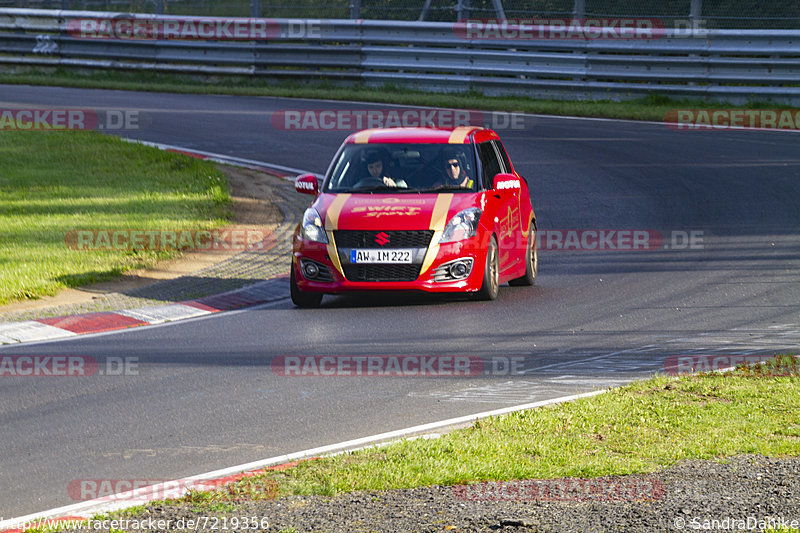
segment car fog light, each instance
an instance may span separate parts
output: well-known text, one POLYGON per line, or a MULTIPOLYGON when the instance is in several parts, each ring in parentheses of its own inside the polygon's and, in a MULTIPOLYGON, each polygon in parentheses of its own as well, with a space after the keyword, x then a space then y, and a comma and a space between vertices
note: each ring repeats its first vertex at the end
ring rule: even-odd
POLYGON ((319 274, 319 267, 315 263, 311 262, 303 262, 302 268, 304 276, 308 279, 312 279, 316 278, 319 274))
POLYGON ((464 277, 467 273, 468 269, 466 264, 460 261, 451 264, 450 271, 451 275, 455 278, 459 278, 464 277))

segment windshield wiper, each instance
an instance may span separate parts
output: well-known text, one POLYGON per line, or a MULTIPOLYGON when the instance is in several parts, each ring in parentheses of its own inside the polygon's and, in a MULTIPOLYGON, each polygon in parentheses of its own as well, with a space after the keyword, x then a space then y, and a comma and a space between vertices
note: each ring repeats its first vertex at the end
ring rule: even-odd
POLYGON ((438 192, 447 191, 451 192, 464 191, 468 191, 471 189, 455 185, 438 185, 430 188, 422 189, 417 190, 417 192, 438 192))
POLYGON ((363 192, 386 191, 396 191, 401 189, 395 186, 391 186, 383 184, 377 185, 350 188, 350 192, 363 192))

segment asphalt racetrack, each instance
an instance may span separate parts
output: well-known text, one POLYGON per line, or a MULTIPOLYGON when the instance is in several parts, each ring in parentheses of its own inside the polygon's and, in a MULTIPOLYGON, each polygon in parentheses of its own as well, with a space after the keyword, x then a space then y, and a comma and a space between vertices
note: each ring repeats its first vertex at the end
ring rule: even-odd
MULTIPOLYGON (((800 337, 800 141, 796 133, 748 131, 675 131, 656 123, 527 116, 512 129, 497 128, 518 171, 529 180, 540 231, 555 232, 540 254, 540 274, 535 288, 501 287, 499 299, 485 303, 416 296, 327 297, 320 309, 298 310, 286 299, 269 306, 158 326, 56 342, 0 347, 0 355, 86 355, 103 362, 110 357, 138 357, 138 375, 81 378, 0 378, 0 516, 9 518, 77 502, 67 487, 81 479, 167 480, 419 424, 611 386, 663 371, 667 358, 679 354, 796 352, 800 337), (523 361, 524 372, 457 378, 282 377, 270 369, 275 356, 312 355, 462 355, 523 361), (569 230, 644 231, 663 240, 643 250, 553 249, 568 242, 569 230)), ((3 85, 0 108, 87 109, 136 113, 137 128, 110 133, 322 173, 347 131, 285 131, 270 120, 280 110, 386 109, 390 106, 252 97, 178 95, 3 85)))

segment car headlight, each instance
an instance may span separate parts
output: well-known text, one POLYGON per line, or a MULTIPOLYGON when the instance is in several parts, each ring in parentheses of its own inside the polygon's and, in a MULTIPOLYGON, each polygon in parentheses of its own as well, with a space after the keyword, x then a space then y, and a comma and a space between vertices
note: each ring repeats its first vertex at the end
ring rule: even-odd
POLYGON ((477 233, 478 223, 483 210, 476 207, 472 207, 461 211, 452 217, 446 226, 439 242, 442 243, 455 242, 475 236, 477 233))
POLYGON ((302 226, 302 237, 306 240, 321 243, 329 243, 323 227, 322 219, 316 209, 312 208, 308 208, 303 215, 302 226))

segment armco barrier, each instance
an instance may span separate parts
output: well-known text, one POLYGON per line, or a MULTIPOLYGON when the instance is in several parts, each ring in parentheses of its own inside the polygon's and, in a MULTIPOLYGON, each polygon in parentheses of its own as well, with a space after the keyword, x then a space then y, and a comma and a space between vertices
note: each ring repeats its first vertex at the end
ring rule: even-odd
POLYGON ((463 24, 360 20, 260 19, 270 31, 251 40, 218 35, 215 39, 113 38, 85 38, 75 31, 80 20, 123 20, 146 24, 186 23, 207 19, 171 16, 30 9, 0 9, 0 66, 63 67, 90 69, 140 70, 217 75, 248 75, 278 79, 359 81, 378 88, 386 83, 440 92, 473 90, 487 94, 521 94, 535 97, 627 99, 649 94, 716 99, 740 104, 752 100, 771 100, 781 104, 800 105, 800 30, 693 30, 661 28, 655 35, 636 35, 631 38, 497 38, 475 37, 463 24))

